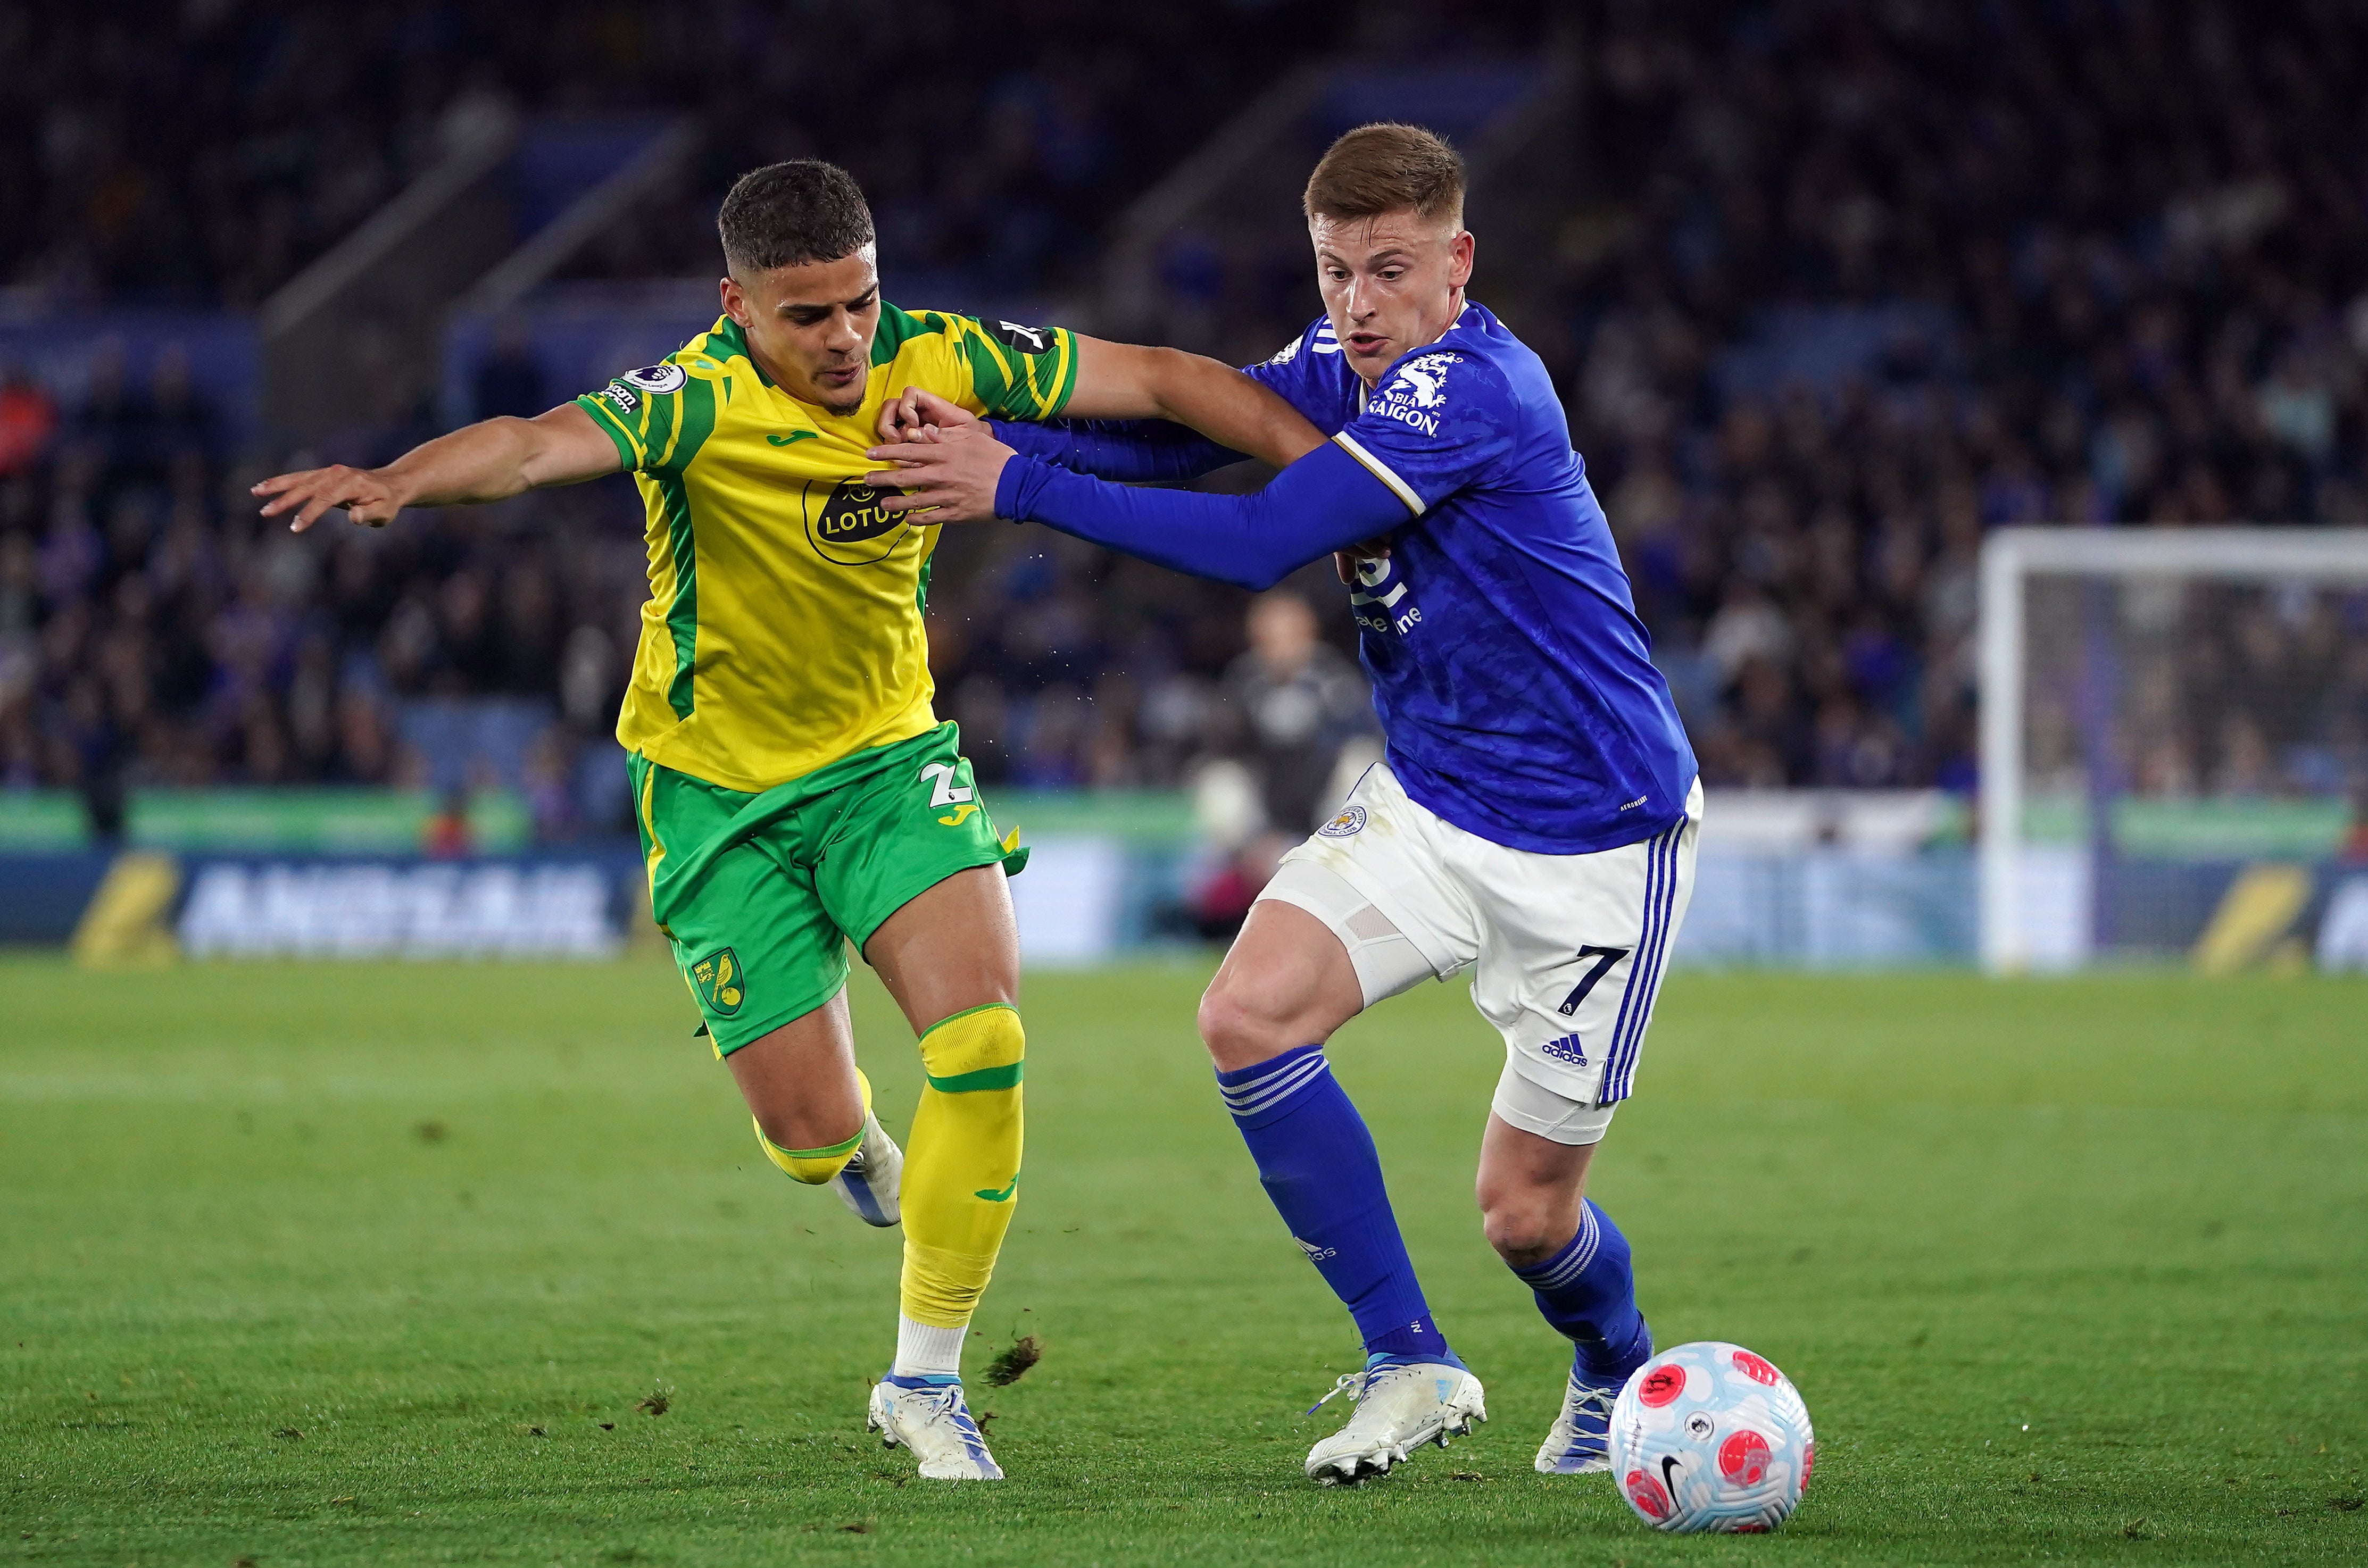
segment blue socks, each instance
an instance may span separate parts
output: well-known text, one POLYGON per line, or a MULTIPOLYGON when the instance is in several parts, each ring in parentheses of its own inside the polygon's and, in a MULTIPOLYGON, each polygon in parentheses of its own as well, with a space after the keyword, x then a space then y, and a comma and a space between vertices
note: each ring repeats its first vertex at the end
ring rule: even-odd
MULTIPOLYGON (((1317 1045, 1307 1045, 1247 1069, 1216 1074, 1223 1096, 1259 1169, 1261 1182, 1293 1237, 1352 1315, 1370 1356, 1453 1362, 1456 1358, 1431 1318, 1396 1224, 1372 1137, 1317 1045)), ((1598 1379, 1624 1378, 1651 1358, 1650 1332, 1635 1303, 1630 1245, 1606 1212, 1588 1199, 1575 1237, 1551 1257, 1512 1271, 1529 1286, 1546 1322, 1576 1345, 1576 1365, 1598 1379)))
POLYGON ((1332 1074, 1320 1045, 1307 1045, 1244 1070, 1216 1073, 1223 1096, 1259 1169, 1261 1183, 1299 1245, 1351 1313, 1369 1354, 1424 1360, 1454 1360, 1446 1341, 1432 1321, 1391 1210, 1374 1144, 1358 1112, 1332 1074))
POLYGON ((1533 1265, 1514 1267, 1513 1272, 1532 1289, 1539 1309, 1550 1325, 1577 1345, 1577 1364, 1597 1378, 1624 1378, 1651 1358, 1650 1334, 1635 1305, 1630 1248, 1623 1235, 1592 1199, 1583 1200, 1579 1229, 1570 1243, 1552 1256, 1533 1265))

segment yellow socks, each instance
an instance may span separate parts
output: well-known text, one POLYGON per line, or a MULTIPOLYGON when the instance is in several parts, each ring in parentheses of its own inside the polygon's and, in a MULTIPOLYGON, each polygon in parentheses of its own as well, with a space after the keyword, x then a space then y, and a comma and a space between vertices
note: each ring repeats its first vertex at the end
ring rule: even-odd
POLYGON ((966 1324, 986 1285, 1014 1210, 1022 1147, 1021 1088, 1025 1039, 1019 1015, 1008 1004, 988 1004, 940 1020, 918 1042, 928 1080, 913 1121, 901 1187, 905 1242, 900 1295, 902 1314, 917 1324, 956 1330, 966 1324))
POLYGON ((763 1131, 761 1123, 757 1124, 757 1135, 769 1160, 794 1180, 808 1185, 826 1184, 843 1169, 861 1143, 871 1109, 872 1092, 868 1079, 858 1067, 857 1074, 866 1121, 860 1124, 854 1135, 840 1143, 824 1148, 799 1150, 785 1149, 772 1142, 763 1131))
MULTIPOLYGON (((905 1328, 900 1339, 899 1369, 908 1358, 902 1338, 928 1340, 914 1349, 931 1369, 954 1369, 962 1333, 987 1283, 1016 1205, 1023 1135, 1021 1092, 1025 1040, 1018 1012, 1007 1004, 988 1004, 940 1020, 919 1041, 927 1080, 913 1120, 901 1185, 902 1219, 905 1231, 900 1304, 905 1328)), ((769 1161, 797 1182, 820 1186, 838 1175, 862 1142, 863 1128, 841 1144, 795 1151, 774 1144, 758 1126, 757 1133, 769 1161)), ((867 1123, 872 1104, 871 1085, 858 1070, 867 1123)))

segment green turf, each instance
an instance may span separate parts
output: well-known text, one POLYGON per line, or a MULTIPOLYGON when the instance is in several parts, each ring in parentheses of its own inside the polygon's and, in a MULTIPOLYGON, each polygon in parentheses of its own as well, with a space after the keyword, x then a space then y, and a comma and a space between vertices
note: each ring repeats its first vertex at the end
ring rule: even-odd
MULTIPOLYGON (((1564 1354, 1477 1235, 1469 1181, 1497 1049, 1456 987, 1428 986, 1346 1031, 1334 1054, 1373 1125, 1440 1320, 1489 1387, 1491 1426, 1360 1491, 1317 1491, 1300 1476, 1304 1448, 1338 1418, 1299 1414, 1356 1356, 1345 1322, 1265 1204, 1190 1034, 1196 969, 1030 978, 1030 1151, 1019 1221, 981 1320, 981 1351, 1033 1330, 1048 1353, 1019 1384, 977 1395, 1011 1481, 996 1488, 920 1484, 860 1432, 866 1383, 889 1353, 896 1244, 765 1166, 673 975, 658 967, 212 966, 129 976, 0 961, 0 1562, 1299 1563, 1506 1563, 2363 1561, 2368 1549, 2368 984, 2126 976, 2057 983, 1677 975, 1593 1188, 1634 1241, 1644 1302, 1663 1342, 1725 1336, 1769 1354, 1802 1387, 1821 1435, 1816 1488, 1775 1538, 1660 1539, 1634 1520, 1603 1478, 1538 1478, 1529 1461, 1557 1400, 1564 1354)), ((907 1037, 868 983, 858 993, 865 1058, 899 1127, 918 1083, 907 1037)))

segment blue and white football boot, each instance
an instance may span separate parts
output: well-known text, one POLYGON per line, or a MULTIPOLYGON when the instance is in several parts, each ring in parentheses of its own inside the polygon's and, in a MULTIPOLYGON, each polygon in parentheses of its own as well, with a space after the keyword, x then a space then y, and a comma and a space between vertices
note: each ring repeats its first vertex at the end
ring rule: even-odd
POLYGON ((1304 1465, 1308 1476, 1323 1484, 1353 1484, 1370 1477, 1383 1475, 1425 1442, 1447 1448, 1449 1436, 1468 1433, 1475 1422, 1486 1422, 1485 1394, 1480 1381, 1458 1360, 1429 1360, 1374 1354, 1360 1371, 1343 1375, 1311 1412, 1338 1394, 1347 1393, 1356 1407, 1346 1426, 1312 1448, 1304 1465))
POLYGON ((892 1375, 872 1387, 866 1426, 882 1435, 884 1448, 907 1447, 917 1460, 920 1476, 930 1479, 997 1481, 1005 1478, 966 1407, 962 1385, 958 1378, 939 1376, 901 1377, 892 1375))
POLYGON ((901 1215, 899 1191, 904 1157, 900 1147, 867 1109, 862 1141, 854 1155, 828 1184, 847 1206, 867 1223, 879 1228, 898 1225, 901 1215))
POLYGON ((1609 1471, 1608 1431, 1613 1403, 1634 1369, 1652 1359, 1650 1329, 1640 1325, 1639 1345, 1630 1357, 1632 1370, 1610 1374, 1594 1374, 1581 1364, 1576 1352, 1561 1410, 1535 1457, 1534 1470, 1544 1474, 1579 1474, 1609 1471))

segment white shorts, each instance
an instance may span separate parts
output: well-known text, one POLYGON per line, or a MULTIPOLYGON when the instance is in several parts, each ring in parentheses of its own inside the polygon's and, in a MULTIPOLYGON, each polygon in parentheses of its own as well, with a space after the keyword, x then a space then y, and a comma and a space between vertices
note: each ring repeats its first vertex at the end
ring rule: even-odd
POLYGON ((1260 897, 1292 903, 1326 922, 1348 949, 1368 1006, 1420 981, 1473 970, 1474 1004, 1504 1038, 1508 1056, 1493 1107, 1508 1123, 1562 1143, 1590 1144, 1602 1137, 1617 1104, 1628 1096, 1668 951, 1690 901, 1702 809, 1701 785, 1691 787, 1683 820, 1645 841, 1598 853, 1558 856, 1508 849, 1458 828, 1408 798, 1386 764, 1365 773, 1339 814, 1287 855, 1260 897))

